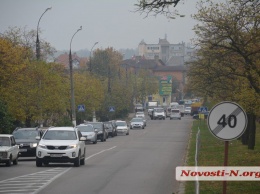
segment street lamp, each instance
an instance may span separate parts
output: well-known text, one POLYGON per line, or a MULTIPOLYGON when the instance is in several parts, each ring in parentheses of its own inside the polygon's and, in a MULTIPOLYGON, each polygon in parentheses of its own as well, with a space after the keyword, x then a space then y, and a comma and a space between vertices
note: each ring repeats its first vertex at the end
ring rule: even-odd
POLYGON ((36 56, 37 60, 40 60, 40 44, 38 30, 39 32, 39 24, 42 17, 47 11, 51 9, 51 7, 50 7, 48 8, 47 8, 41 16, 38 21, 37 30, 36 46, 36 56))
POLYGON ((90 54, 90 59, 89 70, 91 74, 92 68, 91 59, 92 51, 96 44, 97 46, 98 42, 95 42, 91 49, 90 54))
POLYGON ((72 122, 75 128, 76 124, 76 118, 75 103, 74 89, 73 82, 73 74, 72 63, 71 48, 72 41, 76 33, 80 31, 81 29, 82 31, 82 26, 80 26, 80 27, 74 34, 71 39, 70 44, 69 60, 70 73, 70 77, 71 93, 71 102, 72 118, 72 122))

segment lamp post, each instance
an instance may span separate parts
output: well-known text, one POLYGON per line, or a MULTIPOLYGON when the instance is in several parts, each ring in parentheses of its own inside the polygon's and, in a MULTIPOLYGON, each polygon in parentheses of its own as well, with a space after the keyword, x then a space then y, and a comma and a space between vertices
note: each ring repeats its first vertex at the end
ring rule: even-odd
POLYGON ((37 30, 36 46, 36 56, 37 60, 40 60, 40 48, 39 33, 38 35, 39 29, 39 24, 42 17, 47 11, 51 9, 51 7, 50 7, 46 9, 41 16, 38 21, 37 30))
POLYGON ((71 39, 70 44, 69 60, 70 74, 70 78, 71 94, 71 105, 72 117, 72 121, 74 128, 76 125, 76 118, 75 103, 74 89, 73 78, 73 73, 72 62, 71 47, 72 41, 77 32, 80 32, 78 31, 82 30, 82 26, 80 26, 80 27, 74 34, 71 39))
MULTIPOLYGON (((89 70, 90 74, 92 71, 92 66, 91 61, 92 51, 96 44, 97 46, 98 42, 95 42, 90 51, 90 57, 89 70)), ((93 122, 96 122, 96 114, 95 109, 94 107, 93 114, 93 122)))
POLYGON ((91 74, 92 68, 91 60, 92 52, 92 51, 96 44, 97 46, 98 42, 95 42, 91 49, 90 54, 90 59, 89 70, 91 74))

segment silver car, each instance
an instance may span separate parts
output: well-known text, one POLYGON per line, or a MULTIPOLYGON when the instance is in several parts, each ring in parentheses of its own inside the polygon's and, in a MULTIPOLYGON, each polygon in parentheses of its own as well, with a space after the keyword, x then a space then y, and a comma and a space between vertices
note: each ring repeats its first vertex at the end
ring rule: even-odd
POLYGON ((136 128, 140 128, 144 129, 145 127, 145 125, 143 121, 143 118, 133 118, 130 122, 130 129, 136 128))
POLYGON ((144 126, 146 126, 146 122, 147 124, 144 112, 136 112, 136 113, 135 117, 138 118, 143 118, 144 126))
POLYGON ((130 131, 127 123, 126 122, 126 121, 117 120, 116 122, 117 130, 118 134, 122 134, 129 135, 129 131, 130 131))
POLYGON ((77 126, 78 129, 81 133, 83 137, 86 137, 86 141, 91 142, 94 144, 98 143, 97 142, 97 132, 99 132, 95 129, 94 129, 93 125, 89 124, 81 124, 77 126))

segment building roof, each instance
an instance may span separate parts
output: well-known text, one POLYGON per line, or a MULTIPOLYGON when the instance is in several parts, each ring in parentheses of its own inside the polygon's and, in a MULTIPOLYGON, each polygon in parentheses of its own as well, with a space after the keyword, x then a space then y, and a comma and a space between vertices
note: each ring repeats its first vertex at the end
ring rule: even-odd
POLYGON ((160 72, 164 71, 162 72, 167 71, 187 71, 187 66, 183 65, 178 65, 180 66, 158 66, 152 70, 155 72, 157 72, 162 71, 160 72))
POLYGON ((184 56, 171 56, 173 57, 169 57, 171 58, 166 62, 167 66, 177 66, 184 65, 184 56))
POLYGON ((127 59, 123 61, 121 65, 122 67, 126 67, 127 65, 127 67, 138 68, 149 69, 153 69, 157 67, 158 66, 163 66, 165 65, 161 60, 151 59, 137 58, 133 58, 135 59, 127 59))

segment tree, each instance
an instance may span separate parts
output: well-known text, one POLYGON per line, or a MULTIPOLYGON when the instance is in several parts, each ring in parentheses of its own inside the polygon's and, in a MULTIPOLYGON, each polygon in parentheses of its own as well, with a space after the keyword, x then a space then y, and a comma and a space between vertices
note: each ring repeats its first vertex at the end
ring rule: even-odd
POLYGON ((13 121, 14 123, 14 120, 11 115, 12 114, 9 114, 7 110, 7 106, 4 104, 2 100, 0 100, 0 134, 6 134, 4 133, 8 134, 12 133, 12 130, 14 126, 13 121))
MULTIPOLYGON (((255 125, 253 124, 255 116, 260 116, 260 65, 259 61, 260 51, 260 33, 259 29, 260 21, 260 7, 258 1, 230 0, 225 3, 213 3, 213 1, 202 1, 198 4, 199 12, 193 16, 200 23, 194 27, 197 36, 196 43, 199 48, 197 55, 197 60, 190 63, 190 69, 188 73, 189 81, 189 88, 201 96, 208 96, 215 101, 227 100, 236 101, 245 109, 248 114, 253 116, 248 116, 250 129, 252 133, 250 131, 251 142, 254 137, 255 125)), ((253 149, 255 143, 250 143, 249 149, 253 149)))
MULTIPOLYGON (((27 51, 30 51, 27 57, 29 57, 31 59, 35 59, 36 57, 34 53, 35 53, 36 43, 36 37, 37 33, 36 30, 27 30, 27 28, 26 27, 22 28, 16 27, 10 27, 2 34, 2 38, 3 38, 10 41, 13 45, 22 47, 27 49, 27 51)), ((56 51, 50 44, 44 40, 40 40, 41 42, 41 59, 45 61, 50 57, 54 58, 54 54, 56 51)), ((42 31, 37 32, 40 34, 41 32, 42 31)))
POLYGON ((137 7, 137 11, 142 13, 146 13, 147 16, 152 13, 153 13, 153 15, 163 14, 164 15, 171 18, 177 15, 183 16, 178 13, 178 10, 174 9, 181 0, 138 0, 138 3, 134 5, 137 7))

